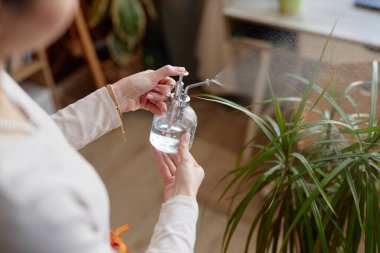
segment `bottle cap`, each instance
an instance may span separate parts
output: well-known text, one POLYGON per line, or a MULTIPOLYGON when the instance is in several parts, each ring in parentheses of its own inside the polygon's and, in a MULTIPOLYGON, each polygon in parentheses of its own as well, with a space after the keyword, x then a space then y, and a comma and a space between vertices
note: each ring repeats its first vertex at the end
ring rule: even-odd
POLYGON ((189 106, 190 102, 190 97, 188 95, 184 96, 183 95, 178 98, 174 95, 176 94, 172 94, 171 97, 171 104, 178 107, 185 107, 189 106))

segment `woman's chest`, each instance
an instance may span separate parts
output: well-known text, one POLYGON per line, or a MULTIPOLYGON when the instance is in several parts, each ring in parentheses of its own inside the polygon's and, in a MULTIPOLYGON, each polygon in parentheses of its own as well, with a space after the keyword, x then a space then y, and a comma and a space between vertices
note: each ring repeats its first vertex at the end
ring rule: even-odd
POLYGON ((8 144, 0 143, 0 186, 18 203, 28 206, 30 201, 56 189, 61 189, 66 190, 85 205, 86 210, 93 223, 106 234, 109 230, 109 201, 106 189, 101 179, 93 167, 75 150, 60 137, 47 131, 44 133, 40 133, 30 138, 13 142, 8 142, 8 144))

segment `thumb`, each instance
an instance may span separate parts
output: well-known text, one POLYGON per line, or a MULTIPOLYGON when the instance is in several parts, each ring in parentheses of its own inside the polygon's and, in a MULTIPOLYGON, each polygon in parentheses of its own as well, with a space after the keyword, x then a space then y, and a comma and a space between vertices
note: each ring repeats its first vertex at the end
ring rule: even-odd
POLYGON ((190 134, 186 132, 186 133, 181 136, 181 140, 178 147, 178 152, 181 159, 182 160, 187 160, 189 156, 189 148, 190 138, 190 134))
POLYGON ((160 80, 166 77, 171 76, 177 76, 186 73, 186 69, 183 67, 177 67, 169 65, 167 65, 159 69, 154 72, 154 75, 157 80, 160 80))

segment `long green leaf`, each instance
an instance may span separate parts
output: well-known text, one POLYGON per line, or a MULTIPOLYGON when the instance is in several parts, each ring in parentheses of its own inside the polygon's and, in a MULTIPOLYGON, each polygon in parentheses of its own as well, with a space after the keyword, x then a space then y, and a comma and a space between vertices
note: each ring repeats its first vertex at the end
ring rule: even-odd
POLYGON ((297 158, 304 166, 313 180, 325 201, 326 203, 334 214, 335 214, 335 212, 328 199, 322 187, 313 170, 313 169, 309 163, 302 154, 298 153, 292 153, 291 155, 297 158))
POLYGON ((360 237, 357 236, 357 227, 358 221, 356 218, 357 213, 356 213, 355 209, 351 209, 353 210, 350 210, 350 215, 348 215, 347 235, 346 238, 345 252, 357 252, 357 245, 359 245, 360 237))
MULTIPOLYGON (((321 216, 320 212, 317 205, 315 201, 313 201, 311 202, 311 206, 312 212, 314 217, 318 232, 320 237, 318 238, 321 240, 323 252, 325 253, 329 252, 328 251, 327 243, 321 216)), ((305 192, 307 197, 311 196, 310 195, 310 191, 306 184, 306 182, 302 179, 298 182, 300 182, 305 192)))
POLYGON ((353 88, 363 86, 361 85, 365 84, 365 81, 355 81, 350 83, 349 83, 344 90, 344 94, 346 95, 350 93, 353 88))
MULTIPOLYGON (((377 252, 380 252, 380 204, 379 199, 375 193, 374 195, 374 207, 375 224, 374 222, 375 226, 376 232, 375 230, 376 236, 375 234, 374 238, 377 242, 377 252)), ((376 246, 373 247, 376 248, 376 246)))
MULTIPOLYGON (((301 231, 297 231, 301 240, 301 242, 300 246, 302 250, 300 251, 305 252, 311 252, 314 247, 315 243, 314 237, 314 226, 312 226, 312 220, 308 212, 306 212, 303 216, 303 222, 305 222, 305 226, 304 230, 301 231), (306 233, 306 245, 302 247, 302 241, 305 241, 301 239, 305 236, 306 233)), ((305 201, 305 199, 302 193, 303 192, 298 185, 295 185, 295 192, 297 197, 296 200, 297 206, 302 206, 305 201)), ((285 232, 289 230, 291 225, 290 222, 287 227, 283 227, 285 232)))
MULTIPOLYGON (((373 71, 371 87, 371 102, 370 111, 369 124, 369 128, 374 127, 374 125, 376 114, 376 110, 378 85, 378 65, 377 61, 373 61, 373 71)), ((369 140, 372 136, 372 132, 368 133, 368 135, 369 140)))
POLYGON ((353 158, 363 158, 370 159, 370 158, 378 160, 380 159, 380 154, 370 153, 344 153, 340 155, 336 155, 323 158, 316 159, 314 162, 322 162, 334 160, 338 159, 353 158))
POLYGON ((311 108, 310 110, 311 112, 313 108, 314 110, 314 108, 324 96, 330 86, 330 85, 333 80, 335 76, 335 71, 331 78, 326 84, 322 91, 317 98, 311 108))
MULTIPOLYGON (((349 129, 351 129, 353 128, 352 123, 344 111, 341 107, 335 100, 333 97, 332 97, 327 93, 325 93, 324 96, 326 99, 333 107, 339 114, 342 118, 346 124, 350 125, 349 129)), ((305 78, 293 75, 288 75, 298 80, 302 82, 300 83, 308 84, 309 81, 306 79, 305 78)), ((319 93, 322 93, 323 91, 318 85, 314 85, 313 83, 312 88, 315 90, 319 93)), ((360 138, 357 133, 353 136, 357 139, 361 139, 360 138)))
POLYGON ((345 97, 349 102, 355 110, 357 115, 361 114, 360 113, 358 104, 356 102, 351 96, 347 95, 345 97))
MULTIPOLYGON (((335 110, 337 110, 340 115, 344 120, 346 124, 351 125, 349 120, 346 114, 339 104, 338 104, 334 98, 330 96, 326 91, 324 94, 324 98, 333 106, 335 110)), ((309 85, 309 80, 305 78, 295 75, 288 74, 290 75, 287 75, 299 81, 304 84, 309 85)), ((324 92, 322 88, 317 85, 313 83, 312 86, 312 88, 320 94, 321 94, 324 92)))
MULTIPOLYGON (((258 223, 263 215, 267 212, 268 206, 272 202, 271 199, 273 198, 266 198, 255 216, 255 217, 252 223, 251 224, 250 229, 248 233, 247 239, 246 241, 245 252, 248 252, 249 247, 252 239, 252 235, 258 223)), ((282 201, 282 205, 283 205, 287 202, 283 200, 285 199, 279 199, 277 200, 282 201)), ((281 208, 280 211, 281 213, 281 208)))
POLYGON ((273 214, 274 216, 276 210, 277 204, 279 201, 278 200, 274 202, 272 206, 268 209, 263 217, 265 219, 261 220, 263 221, 261 228, 262 226, 261 233, 259 229, 259 236, 262 238, 258 240, 260 241, 260 245, 262 245, 262 250, 259 250, 259 252, 264 252, 266 247, 268 243, 269 236, 271 227, 272 227, 273 218, 273 214))
POLYGON ((302 124, 298 126, 287 131, 284 135, 287 135, 295 133, 300 130, 311 128, 316 126, 333 125, 343 126, 347 128, 347 129, 351 129, 353 130, 352 126, 342 122, 334 120, 320 120, 314 122, 302 124))
POLYGON ((363 226, 361 218, 361 214, 359 205, 359 201, 355 186, 353 180, 349 171, 347 170, 345 170, 345 173, 346 179, 350 188, 351 193, 353 197, 356 210, 358 216, 358 220, 361 228, 363 231, 363 226))
MULTIPOLYGON (((296 97, 292 96, 294 97, 277 97, 277 101, 280 102, 300 102, 302 99, 300 97, 296 97)), ((264 104, 268 104, 272 103, 272 99, 266 99, 261 101, 255 102, 251 105, 246 108, 251 108, 255 105, 264 104)), ((196 98, 198 95, 195 95, 196 98)), ((201 94, 199 95, 201 96, 203 95, 201 94)))
POLYGON ((223 239, 223 246, 224 252, 226 252, 229 246, 233 234, 236 229, 239 222, 249 204, 253 197, 262 187, 268 183, 267 179, 272 175, 272 173, 279 169, 280 168, 276 166, 276 167, 270 169, 261 176, 255 183, 252 188, 244 198, 235 210, 231 216, 231 217, 228 222, 226 231, 225 232, 223 239))
POLYGON ((207 94, 203 94, 198 96, 198 98, 205 100, 214 102, 222 104, 231 107, 240 111, 247 115, 248 117, 252 119, 270 140, 274 139, 273 138, 273 137, 267 128, 268 127, 267 123, 258 116, 250 111, 246 108, 226 99, 222 98, 212 95, 207 94))
MULTIPOLYGON (((285 235, 283 238, 283 243, 287 243, 286 242, 289 238, 290 234, 300 219, 310 207, 311 203, 315 200, 320 193, 321 192, 317 189, 312 192, 299 209, 287 231, 284 231, 285 235)), ((346 160, 342 162, 326 177, 321 181, 321 186, 324 187, 328 185, 332 180, 352 162, 352 159, 346 159, 346 160)))
POLYGON ((373 221, 373 196, 374 192, 373 192, 371 180, 371 176, 367 174, 366 177, 366 212, 365 233, 365 252, 368 253, 372 253, 373 251, 373 246, 372 242, 373 236, 373 228, 372 226, 374 225, 372 221, 373 221))
MULTIPOLYGON (((258 152, 247 165, 239 169, 234 171, 236 173, 233 178, 227 186, 223 192, 220 198, 221 199, 225 196, 227 192, 229 192, 231 188, 235 185, 238 180, 245 180, 250 176, 255 173, 256 169, 260 167, 268 158, 272 156, 275 151, 273 147, 268 149, 263 149, 258 152)), ((230 174, 229 172, 227 175, 230 174)))
POLYGON ((318 73, 324 56, 329 42, 332 37, 336 24, 334 24, 334 26, 330 33, 330 34, 323 47, 320 57, 313 70, 312 76, 311 77, 308 82, 307 88, 297 109, 295 116, 294 122, 294 126, 298 124, 299 124, 301 117, 307 102, 311 94, 313 87, 313 85, 318 73))
POLYGON ((380 127, 378 126, 374 127, 373 127, 361 129, 350 130, 350 132, 358 134, 365 134, 372 135, 373 132, 378 131, 380 130, 380 127))

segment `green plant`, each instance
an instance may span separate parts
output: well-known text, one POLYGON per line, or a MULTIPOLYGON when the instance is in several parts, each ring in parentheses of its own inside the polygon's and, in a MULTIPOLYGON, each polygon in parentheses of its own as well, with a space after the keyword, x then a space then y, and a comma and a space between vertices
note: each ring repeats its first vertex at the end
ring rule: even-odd
POLYGON ((300 12, 302 3, 302 0, 280 0, 278 1, 279 5, 279 8, 281 13, 288 14, 294 14, 300 12))
POLYGON ((231 240, 235 231, 252 200, 265 187, 269 187, 270 191, 263 200, 251 222, 245 245, 245 252, 249 251, 252 240, 256 239, 256 253, 271 252, 358 252, 360 241, 364 241, 366 253, 380 252, 380 214, 379 199, 380 155, 379 151, 380 129, 380 121, 376 116, 378 77, 378 63, 373 61, 373 73, 371 90, 370 111, 361 114, 350 93, 359 82, 350 83, 341 95, 329 91, 333 78, 322 88, 315 83, 316 78, 327 43, 311 78, 307 79, 299 76, 290 76, 305 85, 305 91, 300 98, 277 98, 273 93, 270 82, 268 81, 272 96, 270 100, 262 102, 273 104, 275 116, 255 114, 245 107, 222 98, 211 95, 200 95, 201 98, 223 104, 241 111, 256 124, 266 139, 265 144, 257 145, 254 137, 239 153, 235 167, 223 179, 229 182, 221 198, 230 197, 232 202, 236 202, 229 218, 225 232, 222 246, 223 252, 227 252, 231 240), (287 118, 281 107, 281 103, 298 101, 291 116, 287 118), (356 109, 356 113, 349 113, 341 106, 344 101, 348 102, 356 109), (311 113, 319 115, 319 119, 311 122, 305 122, 305 116, 311 113), (257 151, 247 159, 242 159, 250 147, 255 147, 257 151), (326 101, 330 108, 326 110, 319 110, 320 101, 326 101), (311 94, 317 91, 318 97, 311 102, 311 94))
POLYGON ((107 10, 109 10, 109 15, 111 18, 113 29, 111 33, 107 36, 107 46, 113 60, 120 65, 125 65, 130 57, 137 49, 145 34, 146 28, 147 18, 146 14, 148 14, 151 19, 156 19, 157 15, 153 2, 150 0, 97 0, 92 3, 88 17, 89 26, 93 28, 99 25, 103 19, 107 16, 107 10))

